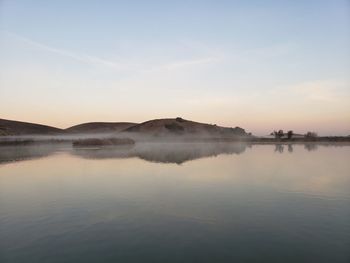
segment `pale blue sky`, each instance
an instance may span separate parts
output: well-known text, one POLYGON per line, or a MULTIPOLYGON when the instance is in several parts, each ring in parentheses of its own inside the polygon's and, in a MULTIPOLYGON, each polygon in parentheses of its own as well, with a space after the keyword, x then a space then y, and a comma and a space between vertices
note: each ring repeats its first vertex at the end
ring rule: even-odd
POLYGON ((0 1, 0 117, 42 123, 62 127, 88 121, 132 121, 139 122, 155 118, 182 116, 188 119, 228 126, 240 126, 256 134, 264 134, 274 129, 291 129, 302 132, 313 129, 321 134, 350 134, 350 1, 77 1, 5 1, 0 1))

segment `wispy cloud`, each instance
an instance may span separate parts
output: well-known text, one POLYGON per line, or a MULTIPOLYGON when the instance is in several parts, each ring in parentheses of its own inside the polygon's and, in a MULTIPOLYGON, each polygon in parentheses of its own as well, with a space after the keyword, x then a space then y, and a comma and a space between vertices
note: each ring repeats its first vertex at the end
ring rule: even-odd
POLYGON ((49 46, 47 45, 33 40, 10 32, 5 33, 9 35, 20 41, 42 50, 60 55, 66 57, 70 58, 82 63, 99 66, 101 65, 109 67, 118 70, 124 70, 131 69, 136 66, 134 65, 133 65, 125 63, 121 63, 104 59, 99 57, 83 54, 81 54, 54 47, 49 46))
POLYGON ((200 65, 210 64, 219 61, 219 58, 211 57, 207 57, 209 58, 202 58, 185 60, 173 62, 162 64, 158 66, 154 66, 144 70, 141 71, 145 72, 156 72, 169 71, 174 70, 187 68, 191 66, 200 65))
POLYGON ((171 63, 168 64, 163 66, 165 68, 169 70, 174 69, 180 68, 193 65, 206 64, 212 63, 213 62, 218 61, 218 59, 213 57, 209 57, 209 58, 196 59, 190 60, 182 61, 171 63))
POLYGON ((247 55, 251 55, 255 57, 264 58, 262 59, 270 58, 287 55, 296 50, 297 50, 298 46, 297 44, 289 42, 285 42, 287 43, 281 43, 268 46, 264 46, 251 49, 249 49, 244 53, 247 55))
POLYGON ((347 94, 344 91, 348 90, 348 83, 342 81, 328 80, 320 80, 316 81, 312 81, 300 83, 289 87, 289 90, 294 93, 301 96, 314 101, 323 101, 325 102, 336 101, 344 99, 344 96, 349 98, 349 94, 347 94))
POLYGON ((31 46, 47 52, 49 52, 72 59, 79 62, 90 65, 97 66, 102 66, 114 69, 120 71, 125 70, 129 70, 142 73, 175 70, 197 65, 213 63, 220 59, 217 57, 211 57, 199 58, 177 61, 173 61, 167 62, 163 64, 157 65, 144 65, 141 63, 129 63, 119 62, 113 61, 99 57, 70 51, 63 49, 50 46, 19 35, 11 32, 5 31, 6 34, 18 40, 31 46))

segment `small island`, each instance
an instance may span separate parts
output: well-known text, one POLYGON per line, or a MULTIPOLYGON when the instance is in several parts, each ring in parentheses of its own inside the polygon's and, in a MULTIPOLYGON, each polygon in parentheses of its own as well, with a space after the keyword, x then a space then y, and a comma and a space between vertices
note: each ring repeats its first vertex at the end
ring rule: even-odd
POLYGON ((75 147, 97 146, 106 146, 125 145, 131 145, 135 144, 135 141, 129 138, 106 138, 102 139, 94 138, 90 138, 86 139, 81 139, 75 140, 71 143, 75 147))

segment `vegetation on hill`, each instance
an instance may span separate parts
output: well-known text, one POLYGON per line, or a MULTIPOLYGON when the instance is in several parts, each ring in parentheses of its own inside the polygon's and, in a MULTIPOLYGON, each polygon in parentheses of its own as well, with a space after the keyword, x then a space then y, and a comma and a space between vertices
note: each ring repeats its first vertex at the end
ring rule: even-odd
POLYGON ((208 124, 191 121, 183 119, 179 117, 178 118, 168 119, 157 119, 144 122, 133 126, 124 130, 124 132, 131 132, 144 134, 159 135, 157 136, 166 135, 186 135, 209 136, 247 136, 245 130, 239 127, 231 128, 218 126, 214 124, 208 124))
POLYGON ((136 123, 126 122, 88 122, 90 123, 85 123, 73 126, 66 129, 65 130, 66 133, 101 133, 114 132, 118 132, 126 129, 132 126, 136 125, 136 123))

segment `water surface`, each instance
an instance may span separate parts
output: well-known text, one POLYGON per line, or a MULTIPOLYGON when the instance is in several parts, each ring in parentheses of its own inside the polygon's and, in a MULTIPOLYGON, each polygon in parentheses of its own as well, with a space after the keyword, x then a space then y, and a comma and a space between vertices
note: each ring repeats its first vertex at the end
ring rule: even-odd
POLYGON ((139 144, 134 147, 73 149, 69 145, 55 146, 28 146, 0 147, 0 262, 9 262, 350 262, 350 146, 334 147, 311 145, 262 145, 248 146, 237 144, 212 144, 178 143, 172 144, 139 144))

